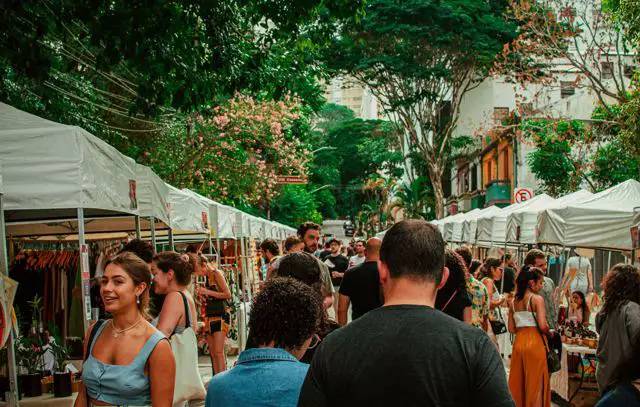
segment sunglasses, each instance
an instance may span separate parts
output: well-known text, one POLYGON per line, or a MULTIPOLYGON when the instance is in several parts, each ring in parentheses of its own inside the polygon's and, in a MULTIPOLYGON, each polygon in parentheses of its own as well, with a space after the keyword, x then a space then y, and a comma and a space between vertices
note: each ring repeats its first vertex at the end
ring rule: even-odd
POLYGON ((314 334, 314 335, 312 338, 309 346, 308 349, 313 349, 318 346, 321 341, 321 338, 316 334, 314 334))

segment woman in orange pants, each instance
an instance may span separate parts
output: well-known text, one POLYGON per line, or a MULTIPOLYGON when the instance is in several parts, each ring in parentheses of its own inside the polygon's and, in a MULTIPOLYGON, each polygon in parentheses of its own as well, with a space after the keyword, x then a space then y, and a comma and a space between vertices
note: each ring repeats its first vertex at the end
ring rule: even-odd
POLYGON ((549 374, 546 361, 545 335, 549 335, 549 327, 546 321, 544 299, 537 293, 542 289, 543 281, 542 271, 536 268, 528 268, 520 272, 517 279, 517 289, 515 298, 509 310, 509 331, 515 333, 509 377, 509 387, 517 407, 548 407, 551 403, 551 394, 549 382, 549 374))

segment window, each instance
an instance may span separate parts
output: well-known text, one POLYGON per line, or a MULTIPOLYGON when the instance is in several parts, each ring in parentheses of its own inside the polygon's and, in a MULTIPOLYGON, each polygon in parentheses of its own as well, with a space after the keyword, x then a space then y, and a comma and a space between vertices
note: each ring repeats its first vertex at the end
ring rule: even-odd
POLYGON ((613 62, 601 62, 601 78, 604 79, 609 79, 613 78, 614 69, 614 65, 613 62))
POLYGON ((477 178, 478 176, 478 165, 473 165, 471 175, 471 191, 476 191, 478 188, 477 178))
POLYGON ((509 117, 509 108, 507 107, 494 107, 494 111, 493 113, 494 119, 494 123, 499 125, 500 124, 509 117))
POLYGON ((568 81, 562 81, 560 82, 561 92, 561 98, 564 98, 569 97, 575 94, 575 91, 574 82, 568 81))
POLYGON ((632 65, 629 65, 625 64, 624 67, 623 73, 625 77, 629 78, 633 77, 633 75, 636 69, 636 67, 632 65))
POLYGON ((501 180, 505 180, 509 179, 509 171, 510 167, 509 162, 509 153, 508 148, 506 148, 501 152, 502 158, 501 156, 502 167, 501 180))

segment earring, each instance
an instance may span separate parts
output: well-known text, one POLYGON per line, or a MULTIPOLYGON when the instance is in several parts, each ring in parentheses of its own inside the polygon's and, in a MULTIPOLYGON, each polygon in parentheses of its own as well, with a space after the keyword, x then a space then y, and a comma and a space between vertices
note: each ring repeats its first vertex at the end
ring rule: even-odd
POLYGON ((140 304, 140 300, 139 296, 136 296, 136 303, 139 304, 140 304))

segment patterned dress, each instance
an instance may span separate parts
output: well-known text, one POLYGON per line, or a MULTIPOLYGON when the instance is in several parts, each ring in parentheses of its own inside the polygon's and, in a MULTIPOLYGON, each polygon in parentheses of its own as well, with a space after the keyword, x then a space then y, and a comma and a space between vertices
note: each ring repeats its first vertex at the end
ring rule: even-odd
POLYGON ((487 289, 483 283, 471 276, 467 281, 467 290, 471 298, 472 304, 472 325, 482 329, 483 328, 482 323, 485 317, 489 315, 489 298, 487 289))

